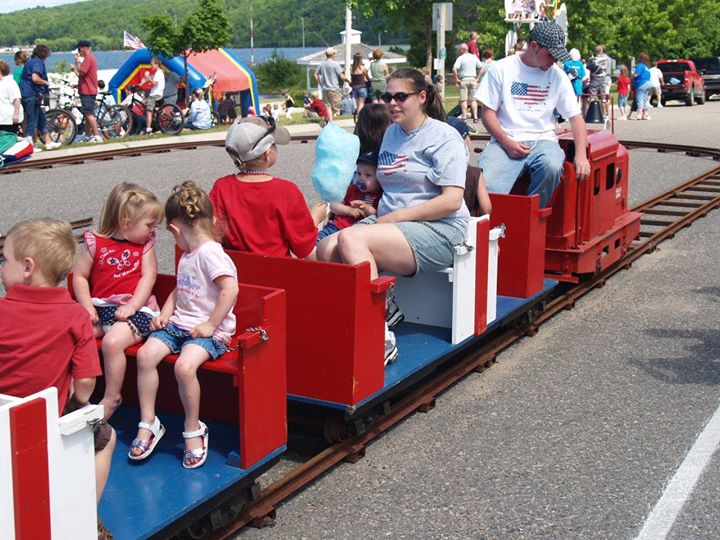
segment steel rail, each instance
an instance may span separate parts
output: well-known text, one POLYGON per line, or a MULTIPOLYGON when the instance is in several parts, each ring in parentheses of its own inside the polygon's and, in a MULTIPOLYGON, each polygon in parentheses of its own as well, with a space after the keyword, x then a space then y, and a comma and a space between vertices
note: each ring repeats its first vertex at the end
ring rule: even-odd
MULTIPOLYGON (((622 258, 604 271, 573 286, 545 304, 541 312, 527 322, 502 329, 491 341, 470 352, 436 377, 426 382, 396 403, 391 405, 389 412, 372 423, 366 432, 331 445, 264 489, 259 499, 250 503, 232 523, 210 534, 208 538, 225 539, 246 525, 263 526, 274 516, 276 507, 311 482, 315 480, 341 461, 355 462, 363 456, 366 447, 371 441, 415 412, 426 412, 433 407, 437 396, 473 371, 480 372, 491 365, 497 355, 523 337, 536 334, 539 326, 561 311, 573 308, 579 298, 604 285, 607 279, 616 273, 631 266, 633 262, 643 255, 656 249, 658 244, 720 205, 720 189, 705 193, 701 202, 683 203, 684 199, 695 191, 709 186, 720 185, 720 166, 637 205, 632 211, 656 210, 670 202, 683 204, 687 211, 670 210, 663 214, 673 219, 661 229, 648 234, 645 240, 636 241, 622 258)), ((641 233, 647 233, 648 224, 641 220, 641 233)))
MULTIPOLYGON (((60 165, 71 165, 80 164, 90 161, 103 161, 123 157, 136 157, 148 154, 164 153, 179 150, 190 150, 207 147, 224 147, 224 140, 186 140, 172 142, 152 144, 144 146, 103 149, 93 148, 92 152, 63 155, 35 160, 30 159, 8 167, 0 168, 0 174, 11 174, 26 171, 51 168, 60 165)), ((684 145, 625 140, 620 141, 626 148, 653 149, 662 153, 676 152, 685 154, 692 157, 707 157, 720 161, 720 149, 707 147, 696 147, 684 145)), ((291 136, 291 141, 303 143, 317 138, 316 134, 291 136)), ((487 141, 490 137, 485 134, 472 135, 473 141, 487 141)))

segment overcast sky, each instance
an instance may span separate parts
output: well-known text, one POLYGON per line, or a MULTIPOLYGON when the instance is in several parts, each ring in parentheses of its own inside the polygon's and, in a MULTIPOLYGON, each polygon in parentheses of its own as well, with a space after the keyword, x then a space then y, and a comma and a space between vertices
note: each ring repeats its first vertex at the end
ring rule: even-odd
POLYGON ((43 6, 47 7, 51 6, 55 6, 63 4, 73 3, 85 0, 0 0, 0 13, 10 12, 39 6, 43 6))

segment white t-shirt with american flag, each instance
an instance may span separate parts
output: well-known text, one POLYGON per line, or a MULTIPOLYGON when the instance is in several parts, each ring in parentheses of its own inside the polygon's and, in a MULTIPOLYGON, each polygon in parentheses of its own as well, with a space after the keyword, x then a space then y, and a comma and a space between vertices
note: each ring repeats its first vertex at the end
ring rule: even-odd
POLYGON ((571 118, 581 112, 569 78, 556 64, 545 70, 525 65, 520 59, 521 55, 515 54, 492 63, 488 71, 481 81, 476 97, 485 106, 495 111, 502 129, 515 141, 524 142, 532 142, 538 140, 558 140, 555 134, 556 122, 554 114, 555 109, 563 118, 571 118))

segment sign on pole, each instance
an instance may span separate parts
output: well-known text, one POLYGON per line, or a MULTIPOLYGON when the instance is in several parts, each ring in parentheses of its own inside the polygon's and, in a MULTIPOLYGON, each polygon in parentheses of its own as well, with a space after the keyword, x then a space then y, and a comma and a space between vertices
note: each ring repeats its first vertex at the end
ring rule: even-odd
POLYGON ((445 31, 452 31, 453 27, 452 25, 453 15, 453 3, 449 2, 442 3, 433 3, 432 18, 432 31, 438 31, 438 23, 440 19, 440 13, 442 10, 445 27, 445 31))

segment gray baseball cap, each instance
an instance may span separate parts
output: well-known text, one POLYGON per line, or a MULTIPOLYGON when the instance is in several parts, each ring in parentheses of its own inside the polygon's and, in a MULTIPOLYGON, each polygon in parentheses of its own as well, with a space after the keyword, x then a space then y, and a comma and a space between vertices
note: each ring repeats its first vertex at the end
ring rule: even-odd
POLYGON ((232 157, 244 163, 255 159, 262 155, 274 144, 287 144, 291 141, 289 132, 285 127, 277 125, 272 117, 253 116, 240 119, 230 127, 226 137, 225 148, 232 157))
POLYGON ((556 23, 549 21, 537 23, 532 30, 530 36, 530 41, 535 41, 539 46, 547 48, 550 53, 556 61, 563 62, 569 61, 571 58, 565 46, 566 39, 565 34, 561 27, 556 23))

